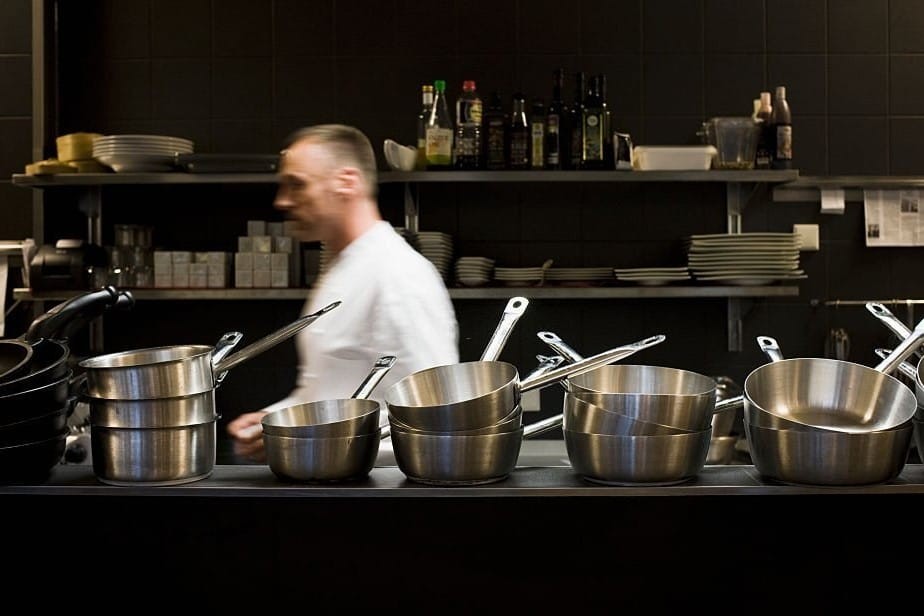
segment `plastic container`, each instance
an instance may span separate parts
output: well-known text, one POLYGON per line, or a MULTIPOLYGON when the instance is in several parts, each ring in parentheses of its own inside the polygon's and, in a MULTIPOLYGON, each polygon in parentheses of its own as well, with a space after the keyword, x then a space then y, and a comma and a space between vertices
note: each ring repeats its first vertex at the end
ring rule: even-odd
POLYGON ((717 169, 751 169, 755 168, 756 153, 760 132, 760 124, 751 117, 716 117, 709 120, 710 127, 706 130, 711 145, 716 146, 717 154, 713 167, 717 169))
POLYGON ((712 166, 712 162, 717 152, 716 148, 710 145, 702 146, 636 146, 633 151, 633 163, 638 170, 708 170, 712 166))

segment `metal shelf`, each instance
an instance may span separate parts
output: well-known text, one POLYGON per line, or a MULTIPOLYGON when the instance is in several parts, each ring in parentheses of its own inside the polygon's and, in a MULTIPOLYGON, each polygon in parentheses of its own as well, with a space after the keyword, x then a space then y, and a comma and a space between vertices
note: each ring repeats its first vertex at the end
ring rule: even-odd
POLYGON ((678 182, 715 182, 780 183, 796 180, 799 176, 798 170, 740 170, 674 171, 607 171, 526 170, 522 171, 413 171, 407 172, 391 171, 379 173, 379 183, 472 182, 678 182))
POLYGON ((213 174, 176 172, 167 172, 163 173, 70 173, 38 176, 25 174, 12 174, 12 184, 20 186, 34 188, 84 187, 91 186, 175 184, 273 184, 277 182, 277 175, 270 173, 217 173, 213 174))
POLYGON ((891 190, 910 189, 924 189, 924 176, 890 176, 853 175, 849 176, 805 176, 777 186, 773 187, 773 200, 777 202, 819 202, 822 189, 843 189, 845 193, 845 201, 863 201, 863 189, 891 190))
MULTIPOLYGON (((505 299, 515 295, 535 299, 587 300, 591 299, 638 298, 729 298, 790 297, 798 295, 799 289, 795 286, 764 285, 760 286, 668 286, 654 287, 516 287, 449 288, 450 297, 457 300, 505 299)), ((137 300, 295 300, 304 301, 310 294, 309 288, 268 289, 227 288, 223 289, 142 289, 129 289, 137 300)), ((75 295, 79 291, 61 291, 33 292, 27 288, 17 288, 13 290, 13 299, 37 301, 62 301, 75 295)))

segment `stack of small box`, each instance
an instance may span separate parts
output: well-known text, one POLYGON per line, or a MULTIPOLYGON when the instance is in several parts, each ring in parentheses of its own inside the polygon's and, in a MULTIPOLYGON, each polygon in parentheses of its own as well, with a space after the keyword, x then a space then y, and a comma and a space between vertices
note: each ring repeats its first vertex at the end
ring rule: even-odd
POLYGON ((247 236, 238 236, 238 251, 235 255, 235 286, 239 288, 283 288, 298 286, 300 268, 299 243, 292 235, 292 222, 270 222, 262 220, 248 220, 247 225, 247 236))
POLYGON ((154 255, 154 286, 160 288, 224 288, 228 286, 231 253, 220 251, 165 251, 155 250, 154 255))

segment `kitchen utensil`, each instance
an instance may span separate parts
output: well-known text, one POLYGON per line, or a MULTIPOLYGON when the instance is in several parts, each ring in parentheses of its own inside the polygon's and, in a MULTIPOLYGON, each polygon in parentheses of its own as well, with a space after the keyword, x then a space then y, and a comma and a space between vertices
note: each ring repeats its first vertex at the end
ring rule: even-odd
POLYGON ((740 437, 737 435, 714 436, 715 432, 713 430, 713 435, 710 440, 709 448, 705 464, 710 465, 724 465, 731 464, 734 459, 735 447, 740 437))
POLYGON ((65 449, 68 432, 65 430, 52 437, 41 440, 6 446, 0 446, 0 481, 21 481, 42 478, 60 461, 65 449))
POLYGON ((713 164, 713 169, 753 169, 755 165, 757 144, 761 125, 751 117, 744 116, 740 117, 713 117, 708 121, 711 127, 707 132, 708 138, 714 138, 714 145, 716 149, 716 154, 713 164))
MULTIPOLYGON (((867 302, 865 305, 868 311, 883 323, 899 340, 903 340, 907 338, 912 334, 912 329, 899 319, 881 303, 871 302, 867 302)), ((918 347, 914 354, 918 357, 924 356, 924 348, 918 347)))
POLYGON ((87 379, 87 395, 96 398, 127 400, 163 398, 191 395, 211 390, 216 386, 218 376, 245 361, 279 344, 339 305, 339 300, 312 314, 306 315, 219 361, 214 361, 215 347, 206 345, 176 345, 128 351, 92 357, 79 362, 79 366, 84 368, 87 379))
MULTIPOLYGON (((378 359, 372 369, 351 398, 318 401, 301 404, 272 411, 264 416, 261 422, 263 433, 285 437, 320 438, 347 437, 371 433, 379 430, 380 406, 379 402, 366 399, 398 359, 394 356, 383 356, 378 359)), ((270 443, 265 442, 266 447, 271 447, 270 443)))
POLYGON ((902 342, 893 354, 873 368, 849 362, 820 358, 783 359, 775 339, 760 335, 757 342, 772 361, 753 370, 746 378, 744 388, 744 408, 745 424, 772 428, 808 431, 823 430, 847 433, 860 433, 889 429, 905 423, 914 415, 916 404, 914 393, 897 379, 888 374, 910 355, 924 337, 924 320, 915 329, 915 334, 902 342))
POLYGON ((114 400, 81 396, 80 401, 88 405, 90 425, 111 428, 163 428, 202 424, 217 419, 215 396, 215 389, 200 393, 166 398, 130 400, 114 400))
POLYGON ((349 481, 366 477, 374 466, 382 436, 379 431, 346 436, 313 438, 307 437, 291 437, 265 432, 263 436, 268 464, 272 472, 282 479, 313 483, 349 481))
POLYGON ((565 393, 563 405, 564 409, 563 427, 568 430, 593 434, 630 435, 656 435, 689 433, 693 431, 643 420, 620 413, 610 411, 605 408, 582 399, 579 394, 565 393))

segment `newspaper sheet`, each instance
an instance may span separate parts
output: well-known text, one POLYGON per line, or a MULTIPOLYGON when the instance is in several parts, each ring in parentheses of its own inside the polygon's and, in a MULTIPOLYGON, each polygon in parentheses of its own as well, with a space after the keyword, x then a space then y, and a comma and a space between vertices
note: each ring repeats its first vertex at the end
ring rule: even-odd
POLYGON ((864 190, 865 231, 866 245, 871 247, 896 246, 924 246, 924 205, 921 201, 920 190, 864 190))

